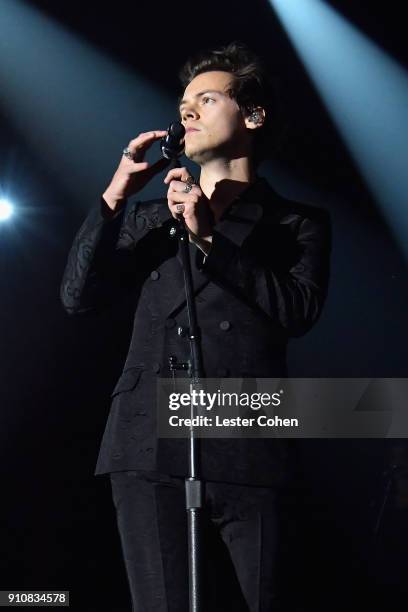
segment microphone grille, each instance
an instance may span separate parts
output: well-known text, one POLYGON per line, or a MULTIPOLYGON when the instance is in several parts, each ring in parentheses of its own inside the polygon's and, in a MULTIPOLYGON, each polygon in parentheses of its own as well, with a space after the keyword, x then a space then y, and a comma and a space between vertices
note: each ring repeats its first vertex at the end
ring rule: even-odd
POLYGON ((184 137, 185 133, 185 129, 183 125, 179 122, 174 122, 169 126, 169 131, 170 135, 178 139, 180 139, 184 137))

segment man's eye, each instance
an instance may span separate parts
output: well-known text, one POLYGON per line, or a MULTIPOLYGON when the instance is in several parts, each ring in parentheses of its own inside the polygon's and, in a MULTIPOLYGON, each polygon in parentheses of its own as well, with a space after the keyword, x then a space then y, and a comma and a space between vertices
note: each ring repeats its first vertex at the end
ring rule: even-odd
POLYGON ((214 101, 214 99, 209 97, 203 97, 203 103, 205 103, 210 100, 213 101, 214 101))

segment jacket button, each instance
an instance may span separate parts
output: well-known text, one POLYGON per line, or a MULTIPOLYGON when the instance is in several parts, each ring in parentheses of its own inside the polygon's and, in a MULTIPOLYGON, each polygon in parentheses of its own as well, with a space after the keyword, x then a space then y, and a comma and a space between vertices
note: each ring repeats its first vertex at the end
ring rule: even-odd
POLYGON ((181 337, 186 337, 188 334, 188 329, 187 327, 179 326, 177 330, 178 335, 181 337))
POLYGON ((158 280, 160 276, 160 273, 158 271, 154 270, 150 273, 150 278, 153 280, 158 280))
POLYGON ((230 322, 226 320, 227 321, 222 321, 219 325, 220 329, 224 331, 228 331, 231 327, 231 323, 230 322))
POLYGON ((156 362, 152 364, 152 371, 155 373, 159 373, 161 368, 159 363, 157 362, 156 362))
POLYGON ((221 378, 228 377, 230 372, 229 371, 229 370, 230 369, 221 367, 217 369, 217 377, 221 378))
POLYGON ((175 319, 171 318, 167 319, 166 319, 165 323, 165 327, 168 329, 169 329, 173 328, 176 324, 176 323, 175 319))

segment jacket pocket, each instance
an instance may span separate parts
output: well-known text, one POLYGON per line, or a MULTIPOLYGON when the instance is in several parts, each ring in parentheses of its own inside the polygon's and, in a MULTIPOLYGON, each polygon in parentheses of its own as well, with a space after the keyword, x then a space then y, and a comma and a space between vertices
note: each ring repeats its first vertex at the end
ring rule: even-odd
POLYGON ((132 367, 125 371, 120 378, 111 395, 112 401, 112 407, 116 413, 118 418, 123 421, 130 421, 135 417, 146 416, 146 403, 143 398, 146 391, 146 385, 141 385, 141 376, 144 368, 136 367, 132 367))
POLYGON ((133 367, 124 371, 118 381, 111 395, 112 399, 119 394, 128 391, 132 391, 138 384, 143 370, 139 367, 133 367))

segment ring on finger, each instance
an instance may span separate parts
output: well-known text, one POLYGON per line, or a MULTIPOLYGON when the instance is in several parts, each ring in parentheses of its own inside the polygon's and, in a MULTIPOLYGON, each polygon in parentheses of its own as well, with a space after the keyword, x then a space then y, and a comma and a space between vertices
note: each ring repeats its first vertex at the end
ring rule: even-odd
POLYGON ((129 159, 129 160, 134 161, 134 156, 130 150, 129 147, 125 147, 123 150, 123 155, 129 159))
POLYGON ((186 184, 183 190, 184 193, 189 193, 192 189, 193 185, 195 185, 195 179, 190 174, 186 180, 185 182, 186 184))
POLYGON ((185 209, 185 208, 184 204, 177 204, 176 207, 176 211, 179 213, 183 213, 185 209))

